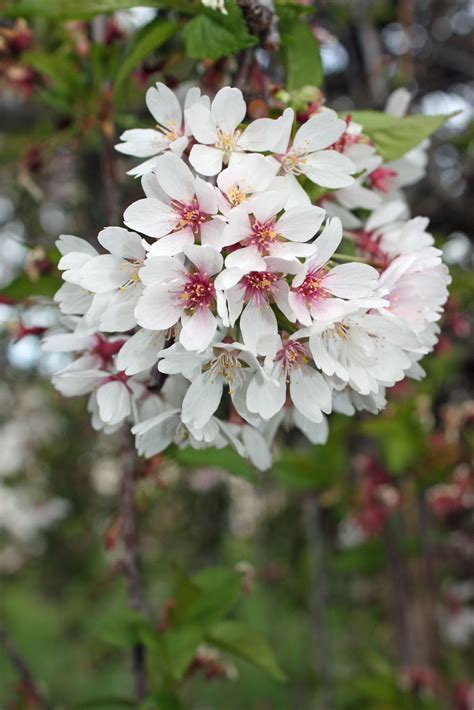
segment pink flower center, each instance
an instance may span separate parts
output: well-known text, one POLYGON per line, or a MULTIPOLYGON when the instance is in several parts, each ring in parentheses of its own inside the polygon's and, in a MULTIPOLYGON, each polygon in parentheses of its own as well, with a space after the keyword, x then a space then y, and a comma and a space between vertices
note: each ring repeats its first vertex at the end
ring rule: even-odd
POLYGON ((349 128, 351 121, 351 115, 346 115, 345 119, 346 126, 346 130, 335 143, 328 148, 336 151, 342 153, 350 146, 362 142, 369 143, 368 139, 360 134, 347 132, 349 128))
POLYGON ((199 233, 201 225, 210 219, 209 215, 203 212, 200 207, 196 197, 194 197, 190 203, 186 204, 176 201, 172 201, 172 206, 179 216, 179 228, 181 229, 187 227, 191 229, 195 235, 199 233))
POLYGON ((391 187, 395 177, 396 179, 397 173, 395 170, 388 168, 380 167, 370 173, 368 177, 369 186, 382 192, 387 193, 391 187))
POLYGON ((276 358, 283 366, 286 372, 290 372, 297 367, 308 364, 309 360, 308 352, 303 344, 297 341, 287 340, 283 342, 282 347, 277 353, 276 358))
POLYGON ((245 240, 245 244, 255 246, 258 248, 260 254, 266 254, 270 246, 277 238, 277 233, 275 229, 275 220, 270 220, 266 222, 253 221, 250 236, 245 240))
POLYGON ((301 285, 294 289, 295 292, 307 302, 313 302, 322 298, 328 298, 330 295, 328 291, 322 286, 322 284, 328 272, 326 269, 314 269, 316 270, 309 271, 301 285))
POLYGON ((187 275, 185 284, 180 294, 180 300, 184 303, 186 312, 193 313, 198 309, 209 308, 213 306, 216 294, 213 282, 206 272, 197 271, 187 275))
POLYGON ((101 361, 102 367, 107 367, 112 361, 114 355, 118 353, 125 341, 123 340, 108 341, 99 334, 95 334, 93 337, 93 343, 90 349, 90 353, 99 357, 101 361))
POLYGON ((245 299, 246 301, 254 299, 257 304, 268 303, 271 296, 272 296, 278 276, 274 272, 266 271, 259 272, 253 271, 247 274, 242 278, 241 283, 245 289, 245 299))

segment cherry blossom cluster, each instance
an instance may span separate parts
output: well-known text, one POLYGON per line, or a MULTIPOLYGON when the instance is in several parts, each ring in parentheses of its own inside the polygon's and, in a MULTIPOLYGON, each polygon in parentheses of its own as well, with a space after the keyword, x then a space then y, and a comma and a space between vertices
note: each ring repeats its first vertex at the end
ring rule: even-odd
MULTIPOLYGON (((98 248, 76 236, 62 235, 57 242, 64 283, 55 297, 62 314, 61 328, 45 336, 44 349, 75 354, 75 359, 52 378, 57 389, 66 396, 88 395, 93 427, 110 432, 127 422, 135 436, 138 453, 150 457, 171 446, 231 446, 262 470, 271 464, 270 446, 279 427, 296 427, 313 443, 324 443, 328 435, 328 416, 333 410, 351 416, 357 409, 377 413, 385 406, 385 391, 406 376, 418 378, 424 374, 418 360, 434 347, 450 278, 423 217, 410 218, 401 187, 422 177, 426 161, 425 144, 387 166, 359 125, 321 105, 296 125, 293 108, 286 108, 279 117, 245 122, 247 107, 239 88, 221 88, 212 101, 195 87, 188 91, 182 104, 171 90, 159 82, 145 96, 156 127, 124 131, 116 150, 145 160, 128 172, 141 178, 144 196, 124 210, 124 227, 108 226, 98 234, 98 248)), ((398 92, 386 110, 404 112, 405 95, 398 92)))

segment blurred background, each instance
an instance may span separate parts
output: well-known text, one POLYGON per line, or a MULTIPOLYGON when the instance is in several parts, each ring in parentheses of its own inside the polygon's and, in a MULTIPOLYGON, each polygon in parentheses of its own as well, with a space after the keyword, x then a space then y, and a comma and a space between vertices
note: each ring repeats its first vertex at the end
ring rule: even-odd
MULTIPOLYGON (((183 706, 164 703, 149 707, 242 710, 335 709, 474 708, 474 497, 473 478, 474 410, 472 338, 473 190, 474 4, 469 0, 322 0, 308 17, 320 43, 328 105, 341 112, 367 108, 382 109, 392 90, 403 85, 414 95, 411 110, 431 114, 458 112, 432 139, 426 178, 408 190, 413 212, 427 217, 454 277, 437 351, 424 362, 428 375, 422 383, 405 381, 390 392, 388 409, 379 416, 332 417, 330 439, 325 447, 310 447, 294 434, 278 444, 274 469, 261 475, 230 452, 173 451, 140 464, 137 498, 143 585, 157 628, 166 628, 168 610, 174 603, 177 578, 211 567, 236 571, 239 580, 238 617, 267 637, 287 682, 244 661, 202 647, 185 666, 177 693, 183 706)), ((175 39, 137 62, 123 78, 118 99, 109 89, 117 61, 137 33, 156 18, 157 9, 138 8, 78 21, 25 12, 25 19, 4 18, 0 25, 0 357, 3 376, 0 393, 0 708, 34 708, 38 704, 20 667, 25 662, 53 708, 121 707, 131 695, 129 660, 119 628, 127 609, 121 538, 121 438, 93 432, 84 399, 64 400, 49 384, 49 374, 67 363, 59 355, 41 352, 40 335, 58 319, 52 296, 60 284, 54 241, 63 232, 93 240, 103 225, 117 223, 125 207, 141 195, 140 183, 125 175, 134 163, 112 150, 123 129, 150 125, 143 100, 146 88, 159 79, 181 91, 183 82, 198 83, 211 93, 237 76, 236 59, 197 62, 186 57, 175 39)), ((259 50, 248 74, 247 98, 258 97, 262 71, 280 82, 277 61, 259 50)))

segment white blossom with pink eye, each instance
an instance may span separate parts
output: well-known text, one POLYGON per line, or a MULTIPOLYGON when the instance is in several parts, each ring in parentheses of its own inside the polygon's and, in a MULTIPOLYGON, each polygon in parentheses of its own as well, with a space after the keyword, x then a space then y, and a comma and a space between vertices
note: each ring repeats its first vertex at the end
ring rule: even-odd
POLYGON ((289 394, 291 401, 302 417, 314 423, 320 423, 323 419, 323 411, 327 414, 332 410, 331 390, 326 380, 312 365, 311 356, 305 345, 294 339, 282 339, 278 335, 273 339, 272 348, 273 352, 267 349, 267 356, 265 360, 265 369, 269 376, 264 378, 261 373, 257 372, 250 383, 247 392, 247 405, 249 410, 257 414, 266 420, 276 415, 285 405, 287 394, 287 381, 289 385, 289 394))
POLYGON ((155 174, 158 185, 155 195, 139 200, 131 204, 124 213, 124 221, 127 226, 155 239, 159 240, 150 249, 151 254, 172 255, 182 253, 185 248, 197 243, 220 249, 220 238, 225 224, 222 217, 218 216, 218 203, 215 188, 201 179, 194 177, 188 166, 175 155, 168 153, 157 158, 155 174))
POLYGON ((328 263, 339 246, 343 236, 342 227, 339 218, 333 218, 327 222, 322 234, 315 240, 316 254, 308 258, 300 267, 292 282, 288 298, 289 303, 294 315, 294 319, 307 326, 311 325, 312 319, 330 319, 338 314, 342 316, 345 309, 344 300, 364 299, 363 305, 376 307, 384 304, 380 297, 375 297, 379 276, 377 270, 367 264, 351 263, 337 265, 328 269, 328 263))
POLYGON ((164 331, 180 322, 182 327, 178 339, 187 350, 204 350, 211 343, 217 328, 216 314, 218 297, 214 283, 214 277, 222 268, 223 258, 213 247, 192 245, 184 250, 188 264, 184 263, 176 257, 152 257, 140 272, 140 276, 145 284, 145 288, 136 308, 135 313, 139 325, 150 330, 164 331))

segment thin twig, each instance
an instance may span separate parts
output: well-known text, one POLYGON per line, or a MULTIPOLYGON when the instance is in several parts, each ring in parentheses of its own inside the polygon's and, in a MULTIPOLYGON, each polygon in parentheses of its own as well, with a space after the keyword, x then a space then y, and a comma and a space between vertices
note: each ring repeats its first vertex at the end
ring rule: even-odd
POLYGON ((310 495, 304 500, 303 507, 306 538, 313 565, 311 587, 311 617, 313 650, 320 682, 320 701, 317 707, 321 710, 329 710, 333 707, 332 694, 332 677, 331 654, 329 631, 327 625, 327 607, 328 589, 324 542, 319 503, 316 495, 310 495))
POLYGON ((37 683, 28 665, 17 649, 13 642, 4 625, 0 622, 0 644, 3 648, 6 655, 17 672, 21 680, 21 682, 30 699, 40 708, 44 710, 49 710, 51 706, 44 696, 37 683))
MULTIPOLYGON (((133 444, 130 440, 130 434, 127 430, 125 434, 125 442, 123 456, 123 478, 122 511, 123 520, 122 535, 124 550, 124 567, 127 580, 129 606, 136 611, 146 613, 146 607, 143 594, 140 571, 138 535, 136 519, 135 494, 136 488, 136 456, 133 444)), ((135 695, 137 701, 143 700, 147 694, 146 661, 145 646, 141 643, 136 643, 132 649, 132 670, 134 679, 135 695)))

